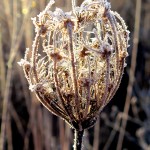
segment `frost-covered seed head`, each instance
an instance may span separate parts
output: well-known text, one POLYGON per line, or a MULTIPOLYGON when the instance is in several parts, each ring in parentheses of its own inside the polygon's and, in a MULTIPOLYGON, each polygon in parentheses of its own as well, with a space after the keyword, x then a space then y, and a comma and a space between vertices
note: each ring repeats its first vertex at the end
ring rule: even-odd
POLYGON ((121 18, 119 14, 110 10, 111 7, 107 0, 86 0, 79 6, 75 6, 74 0, 72 4, 74 11, 66 12, 59 8, 56 8, 54 12, 49 9, 55 2, 54 0, 50 0, 44 11, 39 14, 37 18, 31 18, 35 27, 36 36, 32 48, 32 55, 28 56, 29 49, 27 49, 24 60, 22 59, 20 63, 24 70, 26 78, 28 79, 30 90, 36 93, 37 96, 44 106, 46 106, 51 112, 64 119, 74 128, 80 130, 93 126, 99 113, 112 98, 119 86, 122 76, 125 64, 125 59, 128 55, 127 50, 129 37, 129 33, 123 19, 121 18), (39 52, 39 45, 43 45, 43 52, 39 52))

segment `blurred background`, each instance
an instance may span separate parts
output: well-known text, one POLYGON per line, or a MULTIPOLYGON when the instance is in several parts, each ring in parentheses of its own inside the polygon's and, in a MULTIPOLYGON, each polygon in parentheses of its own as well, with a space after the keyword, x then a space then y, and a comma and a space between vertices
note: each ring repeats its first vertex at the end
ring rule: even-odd
MULTIPOLYGON (((0 0, 0 126, 0 150, 71 150, 73 142, 73 130, 62 120, 53 115, 37 101, 35 95, 28 90, 28 86, 21 67, 17 63, 22 58, 27 47, 31 48, 35 33, 34 32, 34 27, 30 17, 34 17, 44 9, 49 0, 0 0)), ((130 46, 128 50, 129 54, 127 61, 127 66, 121 83, 119 89, 113 99, 105 108, 100 115, 100 117, 94 127, 86 131, 83 140, 83 150, 150 150, 150 0, 110 0, 113 10, 117 11, 125 20, 130 31, 130 46)), ((54 7, 60 7, 64 10, 71 11, 71 0, 56 0, 54 7)), ((82 2, 82 0, 77 0, 79 6, 82 2)))

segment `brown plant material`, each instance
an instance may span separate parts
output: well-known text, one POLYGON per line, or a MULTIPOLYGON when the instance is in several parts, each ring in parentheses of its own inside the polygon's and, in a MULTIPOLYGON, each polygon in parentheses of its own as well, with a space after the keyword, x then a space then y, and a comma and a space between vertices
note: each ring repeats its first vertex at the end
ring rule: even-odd
POLYGON ((27 79, 29 83, 29 87, 31 91, 35 92, 40 102, 49 110, 56 115, 64 119, 75 131, 77 145, 73 145, 75 149, 80 149, 81 147, 82 138, 84 129, 92 127, 95 123, 100 112, 109 101, 110 101, 117 90, 121 81, 122 76, 125 64, 125 59, 127 56, 127 50, 129 37, 129 33, 123 19, 121 18, 119 14, 110 10, 110 5, 107 1, 101 0, 90 1, 86 0, 77 8, 75 0, 72 0, 72 12, 64 12, 58 7, 54 12, 50 11, 51 6, 56 2, 54 0, 50 0, 44 11, 38 15, 38 22, 35 17, 32 19, 35 26, 36 35, 32 47, 32 56, 28 56, 28 48, 24 58, 19 63, 23 68, 27 79), (39 44, 42 43, 45 56, 39 52, 39 44), (112 76, 112 71, 115 74, 112 76))

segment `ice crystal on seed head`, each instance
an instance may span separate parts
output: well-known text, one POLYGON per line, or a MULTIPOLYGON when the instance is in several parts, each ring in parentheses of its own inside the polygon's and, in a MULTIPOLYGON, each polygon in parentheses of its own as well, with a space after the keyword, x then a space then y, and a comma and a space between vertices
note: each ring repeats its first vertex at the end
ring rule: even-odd
POLYGON ((26 77, 29 83, 29 89, 33 92, 35 92, 40 102, 54 114, 66 120, 73 128, 81 130, 93 126, 99 113, 112 98, 119 86, 122 76, 125 64, 125 59, 128 55, 127 51, 129 36, 129 31, 128 31, 124 21, 119 14, 110 10, 111 7, 107 0, 86 0, 79 6, 75 6, 75 1, 72 0, 72 11, 66 12, 59 8, 57 8, 53 11, 50 10, 55 1, 51 0, 43 11, 36 18, 32 18, 36 33, 35 39, 32 46, 32 55, 28 56, 28 49, 25 55, 25 59, 21 60, 20 64, 23 68, 26 77), (38 51, 40 43, 43 47, 43 52, 38 51))

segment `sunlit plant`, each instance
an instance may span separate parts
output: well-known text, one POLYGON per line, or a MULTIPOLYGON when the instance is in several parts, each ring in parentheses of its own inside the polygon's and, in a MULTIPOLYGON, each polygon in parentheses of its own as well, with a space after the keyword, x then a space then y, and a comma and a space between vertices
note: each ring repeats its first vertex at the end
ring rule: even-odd
POLYGON ((124 21, 117 12, 110 11, 110 3, 105 0, 85 0, 80 6, 76 6, 75 0, 72 0, 72 11, 66 12, 57 7, 53 13, 50 9, 55 2, 54 0, 50 0, 44 11, 39 14, 36 18, 31 18, 35 27, 36 36, 32 46, 32 50, 26 48, 25 57, 19 63, 23 68, 25 75, 29 84, 29 89, 33 92, 35 92, 39 100, 49 111, 65 120, 75 131, 74 150, 80 150, 82 146, 82 138, 84 130, 93 126, 98 118, 99 114, 105 106, 112 98, 116 92, 120 84, 125 64, 125 59, 128 55, 127 51, 129 36, 129 31, 128 31, 124 21))

